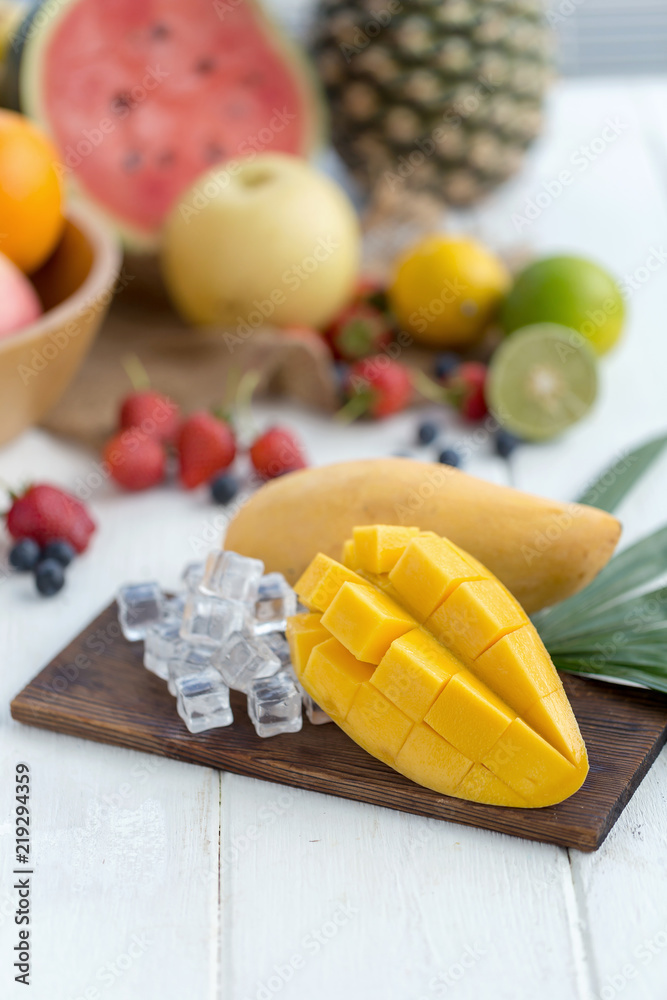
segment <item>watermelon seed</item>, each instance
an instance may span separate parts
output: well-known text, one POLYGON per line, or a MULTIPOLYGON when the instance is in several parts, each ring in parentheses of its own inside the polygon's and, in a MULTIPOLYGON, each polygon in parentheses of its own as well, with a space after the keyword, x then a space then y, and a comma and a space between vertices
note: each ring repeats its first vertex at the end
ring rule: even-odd
POLYGON ((158 40, 162 40, 170 36, 170 30, 165 24, 161 23, 156 23, 151 29, 151 37, 158 40))
POLYGON ((253 71, 245 76, 242 81, 246 85, 251 87, 253 86, 257 86, 263 83, 264 79, 263 75, 257 71, 253 71))
POLYGON ((215 60, 211 57, 204 57, 197 62, 194 68, 196 73, 207 74, 212 73, 216 66, 215 60))
POLYGON ((114 113, 119 114, 124 110, 131 108, 131 95, 127 92, 121 92, 113 97, 111 103, 111 108, 114 113))
POLYGON ((133 150, 126 155, 123 161, 123 168, 128 172, 133 172, 141 165, 141 155, 137 150, 133 150))
POLYGON ((210 162, 217 162, 225 155, 225 151, 215 142, 211 142, 206 146, 205 153, 205 159, 210 162))

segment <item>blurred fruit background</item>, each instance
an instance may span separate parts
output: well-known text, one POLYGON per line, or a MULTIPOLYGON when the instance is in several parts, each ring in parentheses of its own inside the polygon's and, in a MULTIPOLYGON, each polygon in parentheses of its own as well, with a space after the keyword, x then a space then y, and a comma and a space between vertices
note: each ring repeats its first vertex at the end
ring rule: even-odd
MULTIPOLYGON (((99 222, 125 255, 109 314, 71 381, 43 419, 45 427, 97 450, 118 487, 141 491, 177 476, 187 489, 209 483, 214 497, 233 496, 250 466, 266 478, 318 459, 299 444, 301 414, 314 413, 353 451, 361 428, 411 411, 411 432, 399 431, 388 451, 411 454, 418 448, 444 464, 466 465, 469 437, 479 431, 485 449, 505 460, 519 448, 555 440, 588 420, 605 385, 607 359, 625 332, 627 290, 611 265, 563 233, 547 244, 532 239, 532 225, 597 153, 578 151, 537 191, 529 177, 535 145, 549 125, 551 87, 558 76, 558 20, 540 0, 303 0, 285 5, 201 0, 105 5, 89 0, 26 4, 6 0, 0 6, 1 95, 7 110, 0 111, 0 325, 1 338, 26 338, 54 303, 44 302, 33 276, 57 249, 70 204, 99 222), (256 418, 266 398, 289 407, 272 428, 256 418)), ((600 142, 612 146, 623 127, 607 121, 600 142)))

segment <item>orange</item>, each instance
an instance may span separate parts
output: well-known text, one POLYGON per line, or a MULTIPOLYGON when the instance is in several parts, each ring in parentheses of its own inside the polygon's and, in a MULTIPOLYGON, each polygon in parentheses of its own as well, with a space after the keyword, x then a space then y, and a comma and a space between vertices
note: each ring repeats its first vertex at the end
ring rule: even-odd
POLYGON ((489 249, 469 238, 434 235, 425 238, 411 248, 396 262, 393 279, 388 290, 390 305, 401 326, 413 333, 416 340, 426 345, 438 348, 464 349, 479 340, 494 317, 510 285, 510 277, 506 267, 489 249))
POLYGON ((27 274, 34 271, 49 257, 60 237, 64 223, 62 186, 56 167, 58 156, 55 148, 44 134, 23 115, 0 109, 0 250, 27 274))

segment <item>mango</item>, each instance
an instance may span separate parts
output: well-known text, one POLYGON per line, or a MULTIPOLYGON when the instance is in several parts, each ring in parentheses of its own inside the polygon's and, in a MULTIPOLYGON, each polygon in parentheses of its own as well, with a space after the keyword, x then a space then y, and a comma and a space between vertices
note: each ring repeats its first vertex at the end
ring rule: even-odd
MULTIPOLYGON (((454 550, 459 546, 473 564, 477 560, 510 590, 528 614, 561 601, 585 587, 609 561, 620 536, 620 524, 614 517, 593 507, 548 500, 480 480, 450 467, 401 458, 354 461, 294 472, 265 484, 245 503, 228 526, 224 547, 264 561, 267 571, 281 571, 293 586, 318 552, 340 561, 347 541, 344 564, 353 571, 359 570, 357 544, 371 550, 378 540, 359 530, 368 526, 418 528, 448 539, 454 550)), ((396 545, 387 546, 382 567, 377 554, 367 561, 368 572, 385 574, 395 567, 396 545)))
POLYGON ((295 672, 306 691, 352 739, 374 756, 411 779, 442 794, 508 807, 539 807, 553 804, 575 793, 589 772, 585 746, 559 677, 535 629, 519 603, 483 564, 447 539, 411 527, 357 526, 345 547, 346 559, 354 564, 354 570, 318 553, 295 586, 298 596, 311 612, 290 618, 287 631, 295 672))

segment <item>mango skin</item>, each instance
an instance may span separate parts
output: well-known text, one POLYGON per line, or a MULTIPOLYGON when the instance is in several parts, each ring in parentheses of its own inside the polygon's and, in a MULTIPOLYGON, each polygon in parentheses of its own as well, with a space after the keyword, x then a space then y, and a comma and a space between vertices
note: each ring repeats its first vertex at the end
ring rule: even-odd
POLYGON ((268 482, 257 491, 230 522, 223 547, 265 561, 266 572, 281 571, 293 586, 318 551, 340 561, 343 547, 356 525, 381 524, 414 525, 446 537, 478 559, 513 593, 528 614, 558 603, 584 588, 610 560, 620 537, 621 525, 612 515, 593 507, 549 500, 472 477, 451 467, 401 458, 382 458, 347 462, 298 471, 268 482))

